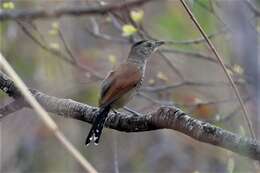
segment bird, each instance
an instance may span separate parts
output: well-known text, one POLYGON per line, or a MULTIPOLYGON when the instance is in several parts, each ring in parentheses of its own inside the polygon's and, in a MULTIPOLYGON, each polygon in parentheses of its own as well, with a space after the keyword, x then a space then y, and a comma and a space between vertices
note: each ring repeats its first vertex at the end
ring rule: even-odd
POLYGON ((89 143, 94 140, 94 144, 98 145, 103 128, 105 122, 110 110, 114 110, 122 108, 126 103, 130 101, 133 96, 135 95, 142 84, 144 77, 147 61, 153 52, 155 52, 159 47, 165 43, 164 41, 152 40, 142 40, 133 44, 130 50, 128 57, 125 62, 119 65, 107 75, 101 84, 101 89, 99 103, 99 109, 97 112, 96 117, 86 139, 85 143, 88 147, 89 143))

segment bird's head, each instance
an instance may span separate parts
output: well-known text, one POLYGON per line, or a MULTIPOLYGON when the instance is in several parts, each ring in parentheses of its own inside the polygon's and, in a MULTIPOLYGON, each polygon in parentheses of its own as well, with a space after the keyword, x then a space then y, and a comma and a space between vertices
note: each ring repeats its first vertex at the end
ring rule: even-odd
POLYGON ((139 60, 143 62, 155 51, 157 50, 157 48, 165 43, 164 41, 148 40, 143 40, 138 42, 137 42, 132 46, 129 57, 130 59, 139 60))

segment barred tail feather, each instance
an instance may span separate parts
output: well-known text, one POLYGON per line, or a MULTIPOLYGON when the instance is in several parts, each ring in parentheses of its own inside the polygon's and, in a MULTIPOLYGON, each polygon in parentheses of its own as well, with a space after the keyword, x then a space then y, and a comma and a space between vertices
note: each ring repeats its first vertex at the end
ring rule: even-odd
POLYGON ((85 144, 88 146, 90 142, 94 139, 95 144, 97 145, 99 141, 103 128, 105 121, 110 110, 110 106, 105 106, 107 107, 101 107, 92 126, 86 139, 85 144))

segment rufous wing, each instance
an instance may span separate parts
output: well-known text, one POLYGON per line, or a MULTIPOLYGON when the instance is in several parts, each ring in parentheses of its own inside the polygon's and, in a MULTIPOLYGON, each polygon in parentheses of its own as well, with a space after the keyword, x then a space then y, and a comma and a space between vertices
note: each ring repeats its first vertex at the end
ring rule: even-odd
POLYGON ((104 80, 102 83, 101 88, 101 96, 99 102, 100 107, 110 104, 114 102, 136 86, 140 81, 142 77, 142 73, 138 67, 137 65, 130 63, 124 63, 126 64, 122 64, 108 75, 104 80))

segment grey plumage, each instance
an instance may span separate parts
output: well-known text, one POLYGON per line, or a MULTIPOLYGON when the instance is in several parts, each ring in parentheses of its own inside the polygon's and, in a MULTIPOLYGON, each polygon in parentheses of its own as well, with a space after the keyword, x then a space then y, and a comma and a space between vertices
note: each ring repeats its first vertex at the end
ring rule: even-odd
POLYGON ((99 102, 100 110, 97 114, 97 116, 90 131, 86 140, 86 146, 90 143, 93 138, 96 143, 98 143, 101 135, 104 124, 110 109, 117 109, 123 107, 136 93, 142 84, 144 78, 144 74, 147 60, 155 49, 164 43, 160 41, 148 40, 143 40, 138 42, 133 45, 131 49, 128 57, 125 63, 121 64, 104 79, 101 85, 101 94, 99 102))

